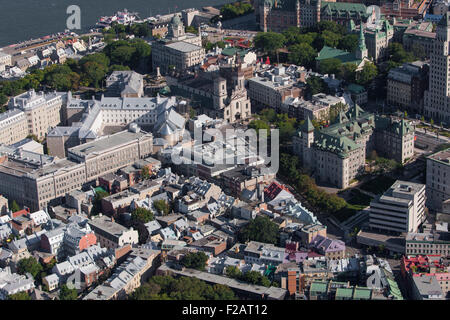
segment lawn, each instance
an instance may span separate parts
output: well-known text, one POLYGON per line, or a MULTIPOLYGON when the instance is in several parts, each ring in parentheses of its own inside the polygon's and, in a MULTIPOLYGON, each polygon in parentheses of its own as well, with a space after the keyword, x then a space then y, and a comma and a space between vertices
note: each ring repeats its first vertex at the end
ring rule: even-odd
POLYGON ((381 194, 385 192, 395 181, 396 180, 386 176, 378 176, 378 177, 372 180, 367 182, 360 186, 360 189, 376 194, 381 194))
POLYGON ((339 222, 344 222, 359 211, 360 211, 369 205, 372 199, 371 197, 366 195, 355 189, 356 190, 352 190, 352 196, 347 202, 347 206, 340 210, 335 213, 334 216, 339 222))

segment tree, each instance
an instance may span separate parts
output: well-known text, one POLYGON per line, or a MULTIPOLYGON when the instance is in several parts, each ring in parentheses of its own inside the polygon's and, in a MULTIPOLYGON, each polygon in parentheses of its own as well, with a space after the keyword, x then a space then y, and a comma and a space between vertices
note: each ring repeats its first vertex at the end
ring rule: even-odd
POLYGON ((427 55, 427 54, 423 46, 417 43, 414 43, 411 48, 411 49, 413 56, 419 60, 422 60, 426 59, 427 55))
POLYGON ((8 300, 31 300, 31 298, 29 294, 25 291, 22 291, 8 296, 8 300))
POLYGON ((326 84, 322 78, 315 76, 311 76, 307 79, 306 84, 307 82, 307 90, 309 94, 310 95, 314 95, 318 93, 326 92, 326 84))
POLYGON ((142 179, 149 179, 151 176, 151 174, 149 169, 146 165, 141 171, 141 175, 142 179))
POLYGON ((181 259, 181 263, 184 267, 189 268, 191 268, 203 271, 205 268, 206 264, 208 260, 208 257, 204 252, 201 251, 197 252, 192 252, 188 253, 181 259))
POLYGON ((10 209, 13 213, 21 210, 21 208, 17 203, 15 200, 13 200, 10 206, 10 209))
POLYGON ((356 78, 357 78, 357 82, 362 85, 366 85, 370 83, 376 77, 378 73, 377 68, 372 62, 367 62, 364 66, 362 70, 358 72, 356 78))
POLYGON ((324 45, 329 47, 336 48, 340 42, 341 38, 342 38, 341 35, 340 35, 328 30, 324 30, 320 36, 323 40, 324 45))
POLYGON ((59 294, 59 299, 62 300, 77 300, 78 294, 76 289, 70 289, 66 286, 68 285, 63 284, 61 287, 59 294))
POLYGON ((339 49, 344 50, 348 52, 354 52, 356 49, 358 45, 358 36, 354 34, 350 34, 346 35, 340 39, 338 46, 339 49))
POLYGON ((308 67, 312 66, 314 60, 317 55, 317 53, 314 48, 310 45, 306 43, 299 43, 301 44, 296 44, 290 47, 289 50, 290 52, 288 56, 289 61, 294 64, 308 67))
POLYGON ((170 206, 165 200, 161 199, 162 200, 157 200, 153 202, 153 205, 159 214, 164 215, 168 215, 170 211, 170 206))
POLYGON ((338 74, 342 63, 339 59, 335 58, 329 58, 331 59, 327 59, 320 61, 319 67, 320 73, 325 74, 338 74))
POLYGON ((338 76, 339 78, 343 79, 348 82, 351 83, 355 82, 356 78, 356 70, 357 66, 355 64, 351 63, 343 63, 340 68, 338 76))
POLYGON ((286 41, 286 38, 281 34, 273 32, 259 32, 254 39, 254 44, 257 49, 263 52, 267 52, 271 54, 277 52, 275 51, 283 47, 286 41))
POLYGON ((226 275, 231 278, 238 279, 241 277, 242 277, 242 273, 239 268, 238 268, 235 266, 230 266, 226 268, 226 275))
POLYGON ((170 276, 154 276, 149 280, 148 284, 144 284, 141 288, 137 290, 129 297, 134 300, 214 300, 234 300, 236 298, 233 292, 229 287, 222 285, 210 285, 203 281, 195 278, 187 277, 180 277, 176 279, 170 276))
POLYGON ((412 53, 408 52, 405 51, 402 44, 394 42, 395 43, 391 43, 388 47, 388 51, 391 57, 391 60, 395 62, 400 63, 410 62, 414 60, 414 57, 412 53))
POLYGON ((138 207, 132 212, 131 216, 132 220, 138 221, 144 223, 144 224, 154 220, 154 216, 152 211, 144 208, 138 207))
POLYGON ((36 279, 40 274, 43 270, 43 268, 41 264, 33 257, 28 257, 30 258, 25 258, 19 261, 17 269, 17 272, 22 275, 24 275, 27 273, 29 273, 36 279))
POLYGON ((273 222, 266 216, 258 216, 249 222, 249 224, 242 228, 238 234, 238 238, 240 242, 246 242, 250 240, 268 243, 276 244, 279 229, 278 225, 273 222))

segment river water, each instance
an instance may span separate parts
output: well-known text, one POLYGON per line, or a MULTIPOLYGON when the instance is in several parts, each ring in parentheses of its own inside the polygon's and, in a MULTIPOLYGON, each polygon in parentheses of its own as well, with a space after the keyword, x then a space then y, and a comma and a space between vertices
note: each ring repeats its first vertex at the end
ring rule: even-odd
MULTIPOLYGON (((47 35, 59 32, 63 32, 66 28, 66 22, 69 15, 66 12, 69 5, 78 5, 81 10, 81 26, 83 31, 86 31, 95 24, 100 16, 107 16, 112 15, 116 12, 125 8, 132 12, 138 12, 140 17, 143 18, 160 14, 166 14, 192 7, 200 9, 204 6, 215 6, 231 2, 233 0, 118 0, 0 0, 0 47, 26 40, 38 38, 47 35)), ((79 29, 73 31, 80 33, 79 29)))

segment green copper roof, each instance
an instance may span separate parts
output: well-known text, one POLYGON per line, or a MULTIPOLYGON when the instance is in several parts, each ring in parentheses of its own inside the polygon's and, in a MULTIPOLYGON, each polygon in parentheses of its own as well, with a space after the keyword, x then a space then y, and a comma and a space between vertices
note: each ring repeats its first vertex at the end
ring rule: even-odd
POLYGON ((307 118, 300 128, 302 132, 309 132, 314 131, 315 128, 314 127, 312 123, 312 122, 308 116, 307 118))
POLYGON ((367 300, 371 299, 371 295, 372 291, 370 288, 364 288, 356 287, 354 290, 353 299, 356 300, 367 300))
POLYGON ((377 129, 379 128, 380 129, 387 130, 396 134, 399 135, 403 136, 414 131, 410 123, 402 119, 399 121, 393 120, 392 118, 383 116, 376 116, 375 121, 377 129))
POLYGON ((352 298, 353 296, 353 288, 338 288, 336 291, 336 299, 343 298, 352 298))
POLYGON ((317 281, 313 281, 310 286, 310 292, 319 293, 325 293, 327 292, 328 284, 327 282, 317 281))
POLYGON ((338 59, 343 63, 354 63, 358 65, 360 64, 361 60, 356 58, 356 57, 354 53, 350 53, 346 51, 326 46, 324 46, 316 58, 317 62, 318 61, 334 58, 338 59))
POLYGON ((366 91, 364 87, 363 86, 352 83, 353 84, 348 85, 347 89, 350 93, 357 94, 362 93, 366 91))
POLYGON ((360 51, 366 50, 365 40, 364 35, 364 28, 362 22, 360 26, 360 31, 358 43, 358 47, 360 51))
POLYGON ((364 18, 368 16, 365 5, 360 3, 333 2, 321 2, 321 11, 325 11, 325 13, 330 14, 336 16, 337 13, 340 16, 347 16, 348 13, 352 17, 360 19, 360 17, 364 18))

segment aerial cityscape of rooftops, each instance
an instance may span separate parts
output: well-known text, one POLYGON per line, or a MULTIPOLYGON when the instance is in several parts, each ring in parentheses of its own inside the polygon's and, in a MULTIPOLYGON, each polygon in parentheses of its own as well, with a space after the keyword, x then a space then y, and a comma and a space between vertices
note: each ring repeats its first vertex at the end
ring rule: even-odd
POLYGON ((193 8, 145 18, 130 8, 102 18, 85 34, 77 34, 84 12, 64 12, 69 28, 60 33, 0 48, 0 300, 450 300, 450 0, 245 0, 214 7, 193 8))

